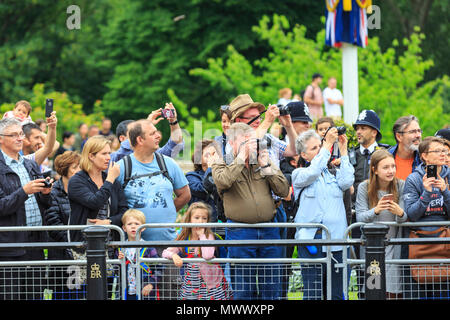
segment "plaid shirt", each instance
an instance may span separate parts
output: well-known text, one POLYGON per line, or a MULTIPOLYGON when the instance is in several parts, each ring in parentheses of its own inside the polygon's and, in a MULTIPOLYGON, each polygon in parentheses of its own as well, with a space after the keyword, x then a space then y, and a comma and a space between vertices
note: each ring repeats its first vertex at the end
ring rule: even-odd
MULTIPOLYGON (((275 164, 279 169, 280 165, 280 161, 284 159, 284 153, 288 145, 287 143, 281 140, 270 134, 266 134, 265 137, 271 140, 271 145, 268 149, 270 161, 275 164)), ((225 161, 228 165, 232 163, 234 159, 233 152, 230 144, 227 142, 225 149, 226 153, 225 161)))
MULTIPOLYGON (((31 194, 25 202, 25 206, 26 218, 27 226, 42 226, 42 218, 38 204, 34 194, 31 194)), ((31 181, 29 174, 24 165, 24 160, 23 156, 19 155, 18 161, 12 158, 7 155, 2 151, 5 161, 6 165, 8 166, 19 176, 22 186, 26 185, 27 183, 31 181)))

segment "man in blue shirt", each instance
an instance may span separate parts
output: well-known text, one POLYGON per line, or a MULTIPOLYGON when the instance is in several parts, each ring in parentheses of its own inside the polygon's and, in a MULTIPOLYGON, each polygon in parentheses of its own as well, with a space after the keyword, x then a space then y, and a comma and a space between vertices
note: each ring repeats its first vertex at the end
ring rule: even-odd
MULTIPOLYGON (((161 134, 149 119, 135 121, 130 125, 128 133, 129 140, 134 152, 130 155, 132 164, 131 177, 136 177, 128 182, 124 189, 129 208, 138 209, 144 213, 147 223, 175 223, 178 211, 188 203, 191 197, 188 182, 182 170, 172 158, 163 155, 169 176, 172 182, 162 174, 154 174, 161 171, 154 153, 159 149, 161 134)), ((145 241, 160 240, 174 240, 176 236, 175 228, 147 228, 142 232, 141 236, 145 241)), ((173 272, 175 268, 164 268, 162 288, 161 293, 165 299, 177 299, 176 284, 170 282, 177 278, 173 272)), ((123 158, 120 162, 120 174, 118 179, 123 185, 124 181, 125 162, 123 158)))
MULTIPOLYGON (((35 162, 24 158, 19 153, 22 149, 25 136, 19 121, 11 118, 7 118, 0 121, 0 226, 4 227, 23 226, 42 226, 42 214, 49 205, 51 188, 46 188, 38 166, 35 162)), ((40 286, 37 281, 41 279, 40 271, 31 270, 19 275, 17 270, 0 270, 0 299, 33 299, 42 294, 40 286)), ((0 251, 0 261, 17 261, 44 260, 43 250, 29 250, 22 248, 4 250, 0 251)), ((30 232, 0 232, 0 242, 7 243, 38 242, 47 241, 46 232, 30 232)))

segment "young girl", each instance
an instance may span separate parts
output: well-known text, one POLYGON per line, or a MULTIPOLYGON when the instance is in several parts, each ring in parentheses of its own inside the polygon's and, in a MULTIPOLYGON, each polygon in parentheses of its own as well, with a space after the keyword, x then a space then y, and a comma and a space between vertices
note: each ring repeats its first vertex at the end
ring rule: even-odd
MULTIPOLYGON (((403 191, 404 185, 404 181, 400 180, 395 177, 396 170, 395 161, 392 155, 386 149, 381 149, 374 152, 371 157, 370 166, 370 173, 369 180, 364 181, 359 185, 357 195, 355 206, 356 216, 358 222, 392 221, 403 222, 407 220, 407 216, 404 211, 403 191)), ((401 274, 398 265, 386 264, 386 289, 388 298, 393 298, 401 293, 401 274)), ((391 259, 400 259, 400 246, 389 245, 386 249, 386 260, 391 259)), ((400 236, 398 227, 390 226, 387 236, 389 238, 395 238, 400 236)))
MULTIPOLYGON (((230 291, 222 270, 219 264, 211 263, 201 262, 199 263, 187 263, 184 272, 184 280, 180 292, 180 300, 226 300, 230 299, 230 291)), ((205 247, 171 247, 164 250, 162 254, 162 258, 172 259, 177 268, 181 268, 183 264, 181 257, 186 258, 203 258, 207 260, 214 258, 215 247, 205 247)), ((184 216, 183 223, 210 223, 211 207, 203 202, 195 202, 190 205, 184 216)), ((209 228, 192 227, 194 228, 183 228, 175 240, 215 240, 214 235, 209 228)))

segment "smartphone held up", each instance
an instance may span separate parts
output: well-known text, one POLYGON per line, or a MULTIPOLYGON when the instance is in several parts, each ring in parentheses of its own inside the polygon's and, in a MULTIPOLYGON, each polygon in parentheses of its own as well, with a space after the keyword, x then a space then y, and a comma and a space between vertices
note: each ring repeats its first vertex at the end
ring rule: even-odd
POLYGON ((51 115, 53 111, 53 99, 48 98, 47 100, 46 98, 45 113, 45 117, 47 118, 51 117, 51 115))
POLYGON ((428 165, 427 164, 426 169, 427 178, 431 178, 432 177, 436 179, 437 179, 437 165, 428 165))
POLYGON ((166 119, 173 118, 175 117, 175 114, 174 109, 162 109, 161 112, 162 117, 166 119))

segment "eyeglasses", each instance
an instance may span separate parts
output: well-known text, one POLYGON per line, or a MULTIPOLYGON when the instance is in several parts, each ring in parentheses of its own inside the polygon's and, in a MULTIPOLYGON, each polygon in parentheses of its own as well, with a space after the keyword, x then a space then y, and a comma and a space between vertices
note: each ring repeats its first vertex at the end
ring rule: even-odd
POLYGON ((239 116, 238 119, 251 120, 255 118, 257 119, 254 121, 259 121, 257 120, 261 121, 262 119, 262 117, 261 116, 257 117, 259 116, 251 117, 245 117, 239 116))
POLYGON ((225 111, 229 109, 229 105, 221 105, 220 108, 220 110, 225 111))
POLYGON ((418 133, 422 134, 423 132, 423 130, 421 129, 414 129, 416 130, 402 131, 397 132, 403 134, 405 133, 410 134, 414 134, 418 133))
POLYGON ((7 134, 0 134, 0 136, 9 137, 11 137, 15 139, 24 139, 25 137, 25 135, 22 131, 21 133, 7 134))
POLYGON ((445 149, 439 149, 441 150, 437 149, 439 150, 431 150, 424 153, 434 153, 438 154, 440 153, 447 156, 449 153, 449 151, 445 149))

